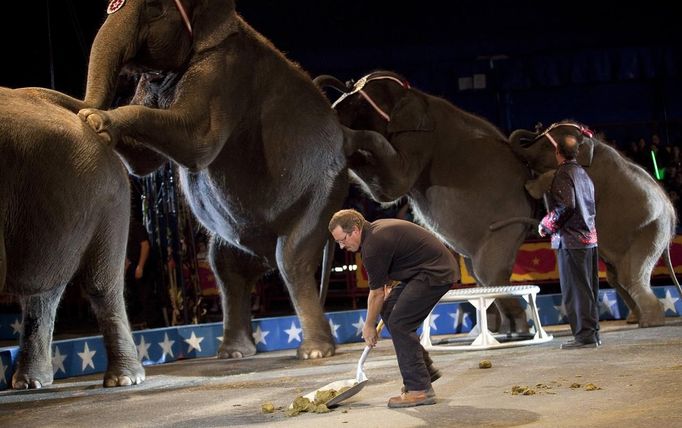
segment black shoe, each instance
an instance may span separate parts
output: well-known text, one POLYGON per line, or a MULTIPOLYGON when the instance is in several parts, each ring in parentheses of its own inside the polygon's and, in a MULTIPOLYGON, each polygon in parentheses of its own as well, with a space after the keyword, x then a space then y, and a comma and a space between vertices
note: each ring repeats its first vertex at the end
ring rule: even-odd
POLYGON ((439 379, 442 375, 439 369, 435 369, 437 368, 430 367, 431 370, 429 371, 431 384, 432 383, 439 379))
POLYGON ((598 342, 582 342, 574 340, 562 344, 560 349, 569 349, 592 348, 598 348, 599 344, 598 342))

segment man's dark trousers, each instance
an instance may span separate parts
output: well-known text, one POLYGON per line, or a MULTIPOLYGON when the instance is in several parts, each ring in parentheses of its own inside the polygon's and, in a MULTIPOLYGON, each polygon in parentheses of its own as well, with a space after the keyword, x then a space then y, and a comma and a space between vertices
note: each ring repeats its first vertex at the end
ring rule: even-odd
POLYGON ((431 384, 428 368, 432 362, 428 354, 421 345, 416 331, 444 294, 451 288, 452 284, 436 286, 430 286, 418 280, 412 280, 394 287, 382 308, 381 316, 391 335, 404 385, 408 391, 419 391, 429 389, 431 384))
POLYGON ((599 306, 598 295, 599 291, 598 272, 598 247, 578 249, 557 249, 560 278, 560 283, 564 304, 571 329, 576 341, 586 343, 594 343, 598 341, 599 335, 599 306))

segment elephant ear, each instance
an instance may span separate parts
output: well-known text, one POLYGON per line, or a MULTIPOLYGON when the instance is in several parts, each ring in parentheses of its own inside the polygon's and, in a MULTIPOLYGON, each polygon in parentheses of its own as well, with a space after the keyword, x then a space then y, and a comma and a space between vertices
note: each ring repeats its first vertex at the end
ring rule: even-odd
POLYGON ((594 151, 594 147, 597 142, 591 138, 585 138, 580 146, 577 158, 579 164, 584 167, 588 167, 592 165, 594 151))
POLYGON ((391 112, 390 119, 387 130, 390 133, 395 133, 413 131, 433 131, 435 128, 435 123, 429 112, 428 104, 426 99, 412 91, 408 91, 406 95, 400 99, 391 112))

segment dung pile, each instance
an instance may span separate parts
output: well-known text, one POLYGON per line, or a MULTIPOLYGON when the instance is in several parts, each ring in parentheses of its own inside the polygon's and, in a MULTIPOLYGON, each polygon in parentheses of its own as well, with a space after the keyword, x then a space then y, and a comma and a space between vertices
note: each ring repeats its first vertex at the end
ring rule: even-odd
MULTIPOLYGON (((556 381, 552 381, 548 384, 539 383, 533 386, 528 386, 514 385, 511 389, 511 395, 525 395, 548 394, 558 394, 555 390, 563 385, 556 381)), ((602 388, 592 383, 583 384, 577 383, 573 383, 567 386, 570 389, 583 389, 586 391, 590 391, 601 390, 602 388)), ((508 394, 508 391, 504 392, 508 394)))
POLYGON ((483 369, 487 369, 492 367, 492 364, 490 360, 484 359, 479 362, 479 368, 483 369))
POLYGON ((326 404, 331 400, 340 394, 351 388, 349 387, 345 387, 338 390, 322 390, 316 391, 314 400, 312 401, 305 397, 301 396, 296 397, 295 399, 286 411, 286 415, 291 417, 296 416, 303 412, 318 413, 326 413, 330 411, 326 404))

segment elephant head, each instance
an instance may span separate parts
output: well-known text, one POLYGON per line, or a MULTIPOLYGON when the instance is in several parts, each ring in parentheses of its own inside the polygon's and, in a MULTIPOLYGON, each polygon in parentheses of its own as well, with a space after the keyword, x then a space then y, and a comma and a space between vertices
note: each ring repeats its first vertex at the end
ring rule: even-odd
POLYGON ((408 131, 430 131, 434 129, 434 122, 428 111, 428 104, 418 91, 412 89, 406 79, 395 73, 384 71, 377 71, 363 77, 356 82, 343 83, 331 76, 325 75, 316 78, 315 82, 320 88, 331 87, 343 93, 332 105, 335 109, 342 124, 353 129, 373 130, 387 137, 392 134, 408 131))
POLYGON ((104 109, 109 107, 114 96, 118 74, 124 65, 133 65, 144 69, 160 71, 177 71, 185 68, 190 58, 222 42, 230 32, 230 24, 233 20, 225 18, 234 13, 234 0, 111 0, 107 9, 107 18, 95 37, 91 51, 85 100, 85 105, 104 109))
POLYGON ((574 136, 580 145, 577 161, 583 166, 587 167, 591 166, 595 141, 592 137, 592 132, 585 126, 570 120, 565 120, 552 125, 542 132, 534 132, 522 129, 514 131, 510 137, 511 149, 519 156, 537 173, 542 174, 557 168, 555 153, 557 144, 568 136, 574 136))

